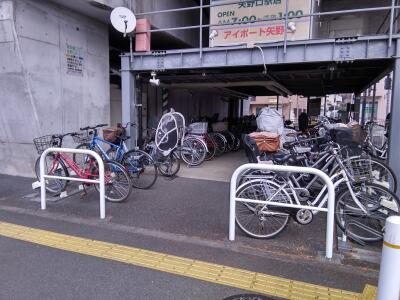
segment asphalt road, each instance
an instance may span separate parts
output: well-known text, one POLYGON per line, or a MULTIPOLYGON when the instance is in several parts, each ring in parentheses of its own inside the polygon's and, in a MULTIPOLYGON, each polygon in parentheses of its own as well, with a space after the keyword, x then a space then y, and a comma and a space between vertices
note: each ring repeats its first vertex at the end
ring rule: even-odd
MULTIPOLYGON (((290 224, 285 233, 274 240, 263 241, 247 238, 238 231, 237 242, 227 242, 227 184, 219 182, 178 178, 171 182, 162 177, 151 191, 134 191, 131 199, 125 204, 107 204, 107 221, 98 220, 98 196, 93 191, 83 200, 77 196, 50 204, 46 212, 39 211, 39 203, 35 202, 30 188, 31 179, 0 176, 0 221, 23 225, 61 233, 141 248, 225 265, 311 283, 353 291, 361 292, 366 283, 377 285, 377 269, 367 265, 351 265, 322 261, 318 253, 323 247, 324 230, 318 227, 325 222, 323 218, 308 228, 290 224)), ((143 268, 14 240, 0 236, 0 299, 192 299, 221 299, 245 291, 143 268)))

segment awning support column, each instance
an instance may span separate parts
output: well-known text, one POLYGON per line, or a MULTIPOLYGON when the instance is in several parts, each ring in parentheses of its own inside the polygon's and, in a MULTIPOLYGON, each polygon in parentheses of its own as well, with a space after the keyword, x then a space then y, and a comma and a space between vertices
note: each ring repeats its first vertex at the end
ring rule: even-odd
POLYGON ((127 146, 131 149, 137 145, 137 129, 138 121, 137 123, 136 104, 136 83, 135 74, 131 71, 129 57, 125 56, 121 56, 121 79, 122 101, 122 122, 124 126, 128 121, 137 125, 134 127, 127 126, 127 135, 131 137, 130 139, 126 141, 127 146))

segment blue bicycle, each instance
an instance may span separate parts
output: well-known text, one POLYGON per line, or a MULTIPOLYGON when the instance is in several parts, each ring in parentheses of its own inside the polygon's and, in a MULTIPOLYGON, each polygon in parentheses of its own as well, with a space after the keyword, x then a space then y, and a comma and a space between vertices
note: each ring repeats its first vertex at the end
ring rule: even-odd
MULTIPOLYGON (((150 155, 145 152, 138 149, 129 150, 124 142, 130 138, 125 133, 127 126, 133 127, 135 125, 129 122, 124 126, 120 125, 116 127, 108 128, 103 129, 103 138, 99 137, 98 133, 98 129, 107 126, 107 124, 102 124, 91 127, 89 126, 79 129, 83 132, 79 135, 73 137, 75 142, 80 144, 75 149, 88 149, 93 150, 100 154, 104 160, 114 160, 121 163, 126 169, 130 176, 133 187, 141 189, 148 189, 154 185, 158 177, 158 173, 156 164, 150 155)), ((86 155, 74 154, 72 159, 80 166, 85 165, 87 161, 86 155)))

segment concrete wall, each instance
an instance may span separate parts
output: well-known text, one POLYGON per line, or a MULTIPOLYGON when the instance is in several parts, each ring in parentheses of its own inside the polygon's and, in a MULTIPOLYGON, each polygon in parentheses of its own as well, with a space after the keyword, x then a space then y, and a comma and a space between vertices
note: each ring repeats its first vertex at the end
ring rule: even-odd
POLYGON ((54 133, 60 133, 78 130, 80 126, 102 122, 109 122, 110 112, 108 37, 108 29, 106 25, 46 1, 19 0, 17 1, 0 1, 0 105, 0 173, 29 176, 33 174, 33 167, 37 155, 32 142, 33 137, 54 133), (68 74, 66 56, 67 45, 79 47, 83 60, 83 74, 68 74))

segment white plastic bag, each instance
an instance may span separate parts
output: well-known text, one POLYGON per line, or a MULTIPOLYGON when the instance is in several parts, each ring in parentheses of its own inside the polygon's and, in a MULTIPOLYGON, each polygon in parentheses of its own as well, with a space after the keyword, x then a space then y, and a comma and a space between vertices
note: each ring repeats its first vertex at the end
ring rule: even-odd
POLYGON ((282 115, 275 109, 267 107, 265 107, 261 109, 259 114, 257 118, 257 126, 259 131, 264 131, 274 133, 281 135, 283 134, 284 126, 282 115))

